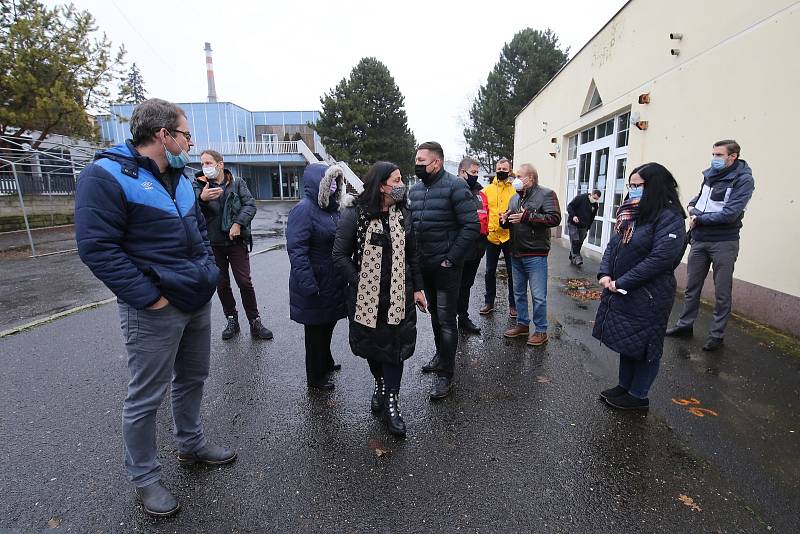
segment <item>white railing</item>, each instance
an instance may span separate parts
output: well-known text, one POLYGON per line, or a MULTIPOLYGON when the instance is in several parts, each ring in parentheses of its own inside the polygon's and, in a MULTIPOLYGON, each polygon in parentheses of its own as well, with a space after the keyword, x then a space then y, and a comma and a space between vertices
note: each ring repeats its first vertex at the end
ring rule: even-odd
POLYGON ((319 159, 316 156, 305 143, 304 141, 300 140, 296 142, 298 148, 298 152, 304 156, 308 163, 318 163, 319 159))
POLYGON ((224 155, 258 155, 281 154, 301 154, 300 150, 298 146, 298 141, 282 141, 278 142, 215 142, 196 145, 194 149, 197 153, 207 149, 214 150, 224 155))

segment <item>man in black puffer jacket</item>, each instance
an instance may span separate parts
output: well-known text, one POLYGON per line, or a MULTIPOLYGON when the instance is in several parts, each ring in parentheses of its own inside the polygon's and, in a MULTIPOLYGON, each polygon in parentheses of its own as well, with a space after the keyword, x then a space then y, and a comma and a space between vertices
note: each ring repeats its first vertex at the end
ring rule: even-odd
POLYGON ((570 260, 573 265, 580 266, 584 263, 581 254, 581 248, 587 236, 589 229, 594 221, 598 211, 599 203, 602 194, 600 190, 596 189, 589 193, 580 194, 571 200, 567 206, 568 216, 568 233, 571 244, 570 260))
POLYGON ((418 147, 415 160, 415 174, 421 180, 410 189, 409 197, 414 233, 416 238, 427 300, 430 310, 436 348, 436 354, 427 367, 434 369, 437 374, 430 393, 432 400, 446 397, 450 391, 458 339, 456 319, 463 260, 481 235, 474 196, 464 181, 443 169, 444 156, 441 144, 434 142, 425 142, 418 147))

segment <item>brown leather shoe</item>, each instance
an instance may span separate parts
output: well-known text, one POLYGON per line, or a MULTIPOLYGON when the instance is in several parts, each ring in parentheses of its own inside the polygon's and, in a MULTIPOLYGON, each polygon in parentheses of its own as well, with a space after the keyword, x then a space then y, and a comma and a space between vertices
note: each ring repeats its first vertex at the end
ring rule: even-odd
POLYGON ((521 337, 529 335, 529 327, 518 324, 504 332, 504 337, 511 338, 521 337))
POLYGON ((479 311, 480 316, 481 315, 487 315, 493 312, 494 310, 494 304, 485 304, 479 311))
POLYGON ((548 336, 546 332, 538 332, 533 334, 528 338, 527 345, 532 346, 540 346, 545 344, 548 340, 548 336))
POLYGON ((517 318, 518 316, 517 310, 514 308, 510 308, 509 311, 509 317, 512 318, 517 318))

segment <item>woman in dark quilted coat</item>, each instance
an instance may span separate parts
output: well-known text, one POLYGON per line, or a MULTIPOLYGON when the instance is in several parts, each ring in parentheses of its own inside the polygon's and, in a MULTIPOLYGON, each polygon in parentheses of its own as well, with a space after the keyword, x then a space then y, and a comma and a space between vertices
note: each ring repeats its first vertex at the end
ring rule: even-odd
POLYGON ((333 331, 337 321, 346 316, 345 299, 347 282, 334 268, 331 253, 339 217, 339 203, 344 187, 342 170, 337 166, 330 167, 322 163, 313 163, 305 169, 303 178, 305 195, 289 213, 286 230, 287 249, 291 266, 289 281, 290 307, 290 319, 304 325, 305 335, 305 358, 308 387, 317 389, 328 390, 335 388, 329 374, 340 367, 334 362, 330 347, 333 331))
POLYGON ((403 369, 403 362, 414 353, 416 340, 416 305, 424 312, 428 311, 423 289, 424 285, 418 261, 411 215, 405 204, 406 187, 397 166, 387 162, 378 162, 369 169, 364 180, 364 189, 353 206, 347 207, 342 214, 333 249, 333 259, 336 267, 349 281, 348 315, 350 322, 349 340, 353 353, 367 360, 376 382, 370 407, 375 414, 382 411, 389 431, 396 436, 405 436, 406 429, 398 404, 398 398, 403 369))
POLYGON ((605 251, 598 275, 600 285, 604 288, 592 335, 620 354, 619 381, 617 386, 601 392, 600 396, 610 407, 627 410, 647 410, 649 406, 648 392, 658 372, 668 318, 674 302, 676 287, 674 270, 683 255, 685 234, 684 220, 686 216, 679 199, 677 182, 666 168, 656 163, 648 163, 633 170, 628 179, 629 194, 617 213, 615 231, 605 251))

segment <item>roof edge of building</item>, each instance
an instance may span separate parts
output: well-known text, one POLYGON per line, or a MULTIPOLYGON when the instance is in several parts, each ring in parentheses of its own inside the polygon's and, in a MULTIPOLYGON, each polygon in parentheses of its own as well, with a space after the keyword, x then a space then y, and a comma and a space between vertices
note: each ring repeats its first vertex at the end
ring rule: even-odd
POLYGON ((570 58, 568 60, 538 92, 531 98, 515 116, 515 121, 533 102, 572 62, 581 52, 589 46, 596 37, 618 17, 620 13, 628 7, 634 0, 627 0, 613 16, 609 18, 607 22, 570 58))

